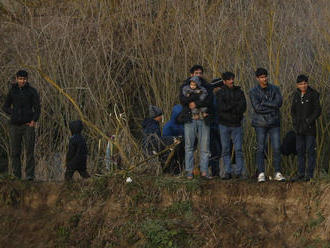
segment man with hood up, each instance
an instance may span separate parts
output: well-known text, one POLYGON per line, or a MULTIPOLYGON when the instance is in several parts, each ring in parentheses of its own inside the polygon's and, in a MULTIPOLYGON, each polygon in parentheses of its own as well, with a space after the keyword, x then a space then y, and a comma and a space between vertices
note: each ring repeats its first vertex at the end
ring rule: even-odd
POLYGON ((182 105, 178 104, 173 107, 171 117, 169 121, 165 123, 164 127, 163 128, 163 135, 164 137, 175 136, 184 136, 184 128, 182 124, 177 123, 176 119, 181 112, 183 108, 182 105))
MULTIPOLYGON (((182 110, 183 109, 182 105, 178 104, 173 107, 171 117, 169 121, 164 124, 162 135, 163 133, 163 138, 179 138, 184 136, 184 129, 183 125, 178 123, 176 119, 182 110)), ((179 174, 182 170, 184 166, 184 158, 185 154, 184 149, 184 143, 182 140, 175 148, 174 154, 168 165, 168 171, 171 173, 175 174, 179 174)))
POLYGON ((70 137, 69 145, 66 157, 66 164, 65 181, 71 181, 75 171, 78 171, 82 178, 89 178, 90 176, 87 171, 86 167, 88 151, 85 139, 81 134, 83 128, 83 124, 81 120, 77 120, 69 122, 69 127, 72 134, 71 139, 70 137))

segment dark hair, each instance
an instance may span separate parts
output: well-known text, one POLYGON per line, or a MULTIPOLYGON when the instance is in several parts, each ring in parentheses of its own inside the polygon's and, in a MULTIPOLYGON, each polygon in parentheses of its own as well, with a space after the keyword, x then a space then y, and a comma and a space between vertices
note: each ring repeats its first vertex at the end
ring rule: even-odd
POLYGON ((201 70, 203 74, 204 71, 203 66, 199 65, 193 65, 190 70, 191 75, 192 74, 196 71, 199 70, 201 70))
POLYGON ((257 68, 256 72, 255 73, 256 77, 259 77, 263 75, 268 76, 268 73, 266 69, 262 68, 257 68))
POLYGON ((227 80, 234 79, 235 78, 235 74, 231 72, 227 72, 229 71, 222 73, 222 78, 223 80, 227 80))
POLYGON ((28 76, 28 72, 24 70, 20 70, 16 73, 16 77, 22 77, 27 78, 28 76))
POLYGON ((300 75, 298 75, 296 83, 299 83, 305 81, 303 82, 308 82, 308 77, 306 75, 302 74, 300 75))

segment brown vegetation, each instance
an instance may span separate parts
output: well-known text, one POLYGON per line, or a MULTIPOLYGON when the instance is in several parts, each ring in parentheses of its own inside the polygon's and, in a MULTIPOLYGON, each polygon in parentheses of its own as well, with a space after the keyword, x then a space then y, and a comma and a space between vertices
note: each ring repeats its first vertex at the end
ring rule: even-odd
MULTIPOLYGON (((36 148, 38 179, 62 178, 62 170, 51 165, 57 152, 63 157, 69 134, 66 123, 81 116, 62 92, 69 94, 82 112, 85 118, 106 134, 118 134, 117 145, 126 168, 142 160, 138 137, 141 119, 146 116, 147 104, 154 104, 162 107, 168 120, 172 106, 178 102, 178 88, 191 65, 198 63, 205 66, 207 79, 218 77, 222 71, 231 70, 237 75, 237 82, 247 92, 254 84, 253 70, 260 65, 269 69, 272 81, 281 87, 284 97, 282 134, 292 128, 289 115, 290 97, 297 74, 304 72, 310 75, 312 86, 320 91, 324 111, 318 125, 318 163, 317 174, 329 166, 328 152, 329 128, 327 110, 327 100, 330 65, 329 33, 330 5, 328 0, 275 1, 211 0, 186 1, 166 0, 110 0, 98 1, 73 0, 49 1, 1 0, 0 5, 0 40, 1 96, 6 93, 16 71, 20 68, 26 68, 31 72, 30 81, 40 92, 42 103, 42 114, 38 129, 38 139, 36 148), (61 90, 55 88, 45 80, 45 74, 56 83, 61 90)), ((103 159, 106 139, 92 128, 88 128, 87 134, 91 153, 89 167, 94 171, 105 165, 103 159)), ((245 152, 249 173, 254 174, 254 134, 247 115, 245 126, 245 152)), ((1 121, 1 145, 8 152, 7 126, 1 121)), ((293 174, 295 165, 285 160, 285 174, 293 174)))
POLYGON ((123 247, 158 248, 231 247, 270 247, 330 247, 330 226, 329 185, 324 182, 311 183, 270 183, 261 185, 249 181, 241 182, 237 181, 225 182, 216 181, 208 182, 195 180, 191 181, 170 177, 133 177, 133 183, 126 183, 124 177, 104 177, 73 184, 45 183, 27 183, 7 181, 0 181, 0 247, 10 248, 15 247, 90 247, 115 248, 123 247))

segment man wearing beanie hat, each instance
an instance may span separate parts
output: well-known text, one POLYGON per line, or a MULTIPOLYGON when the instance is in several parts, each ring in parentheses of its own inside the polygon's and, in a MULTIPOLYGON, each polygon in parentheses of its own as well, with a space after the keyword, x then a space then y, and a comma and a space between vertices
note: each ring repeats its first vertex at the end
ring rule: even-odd
MULTIPOLYGON (((156 106, 152 105, 149 105, 149 117, 153 119, 157 117, 161 117, 163 114, 162 110, 156 106)), ((162 117, 160 120, 161 122, 162 117)))
POLYGON ((319 93, 308 85, 308 77, 305 75, 299 75, 297 78, 296 85, 297 89, 294 94, 291 109, 291 114, 293 122, 293 125, 297 133, 296 138, 296 147, 298 158, 298 174, 294 180, 297 181, 308 181, 313 177, 313 173, 315 168, 316 160, 316 119, 320 116, 321 112, 321 108, 319 98, 319 93), (308 167, 305 174, 305 162, 306 152, 307 150, 308 163, 308 167))
POLYGON ((155 151, 156 152, 160 151, 162 147, 161 136, 160 122, 162 121, 163 115, 162 110, 154 105, 150 105, 149 108, 149 117, 144 119, 144 120, 142 124, 144 137, 143 138, 143 146, 147 153, 150 155, 155 151))

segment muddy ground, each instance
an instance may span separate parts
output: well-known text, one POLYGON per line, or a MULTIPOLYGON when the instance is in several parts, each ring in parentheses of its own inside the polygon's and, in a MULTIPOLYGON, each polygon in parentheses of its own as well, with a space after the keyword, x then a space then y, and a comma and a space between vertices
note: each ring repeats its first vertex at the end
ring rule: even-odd
POLYGON ((260 185, 253 180, 224 182, 219 180, 205 181, 197 179, 190 181, 182 178, 139 176, 131 175, 133 181, 127 184, 124 176, 109 176, 71 183, 39 182, 29 182, 4 180, 0 181, 0 247, 43 247, 147 247, 154 248, 161 247, 320 247, 330 247, 330 183, 319 181, 312 183, 283 183, 269 182, 260 185))

